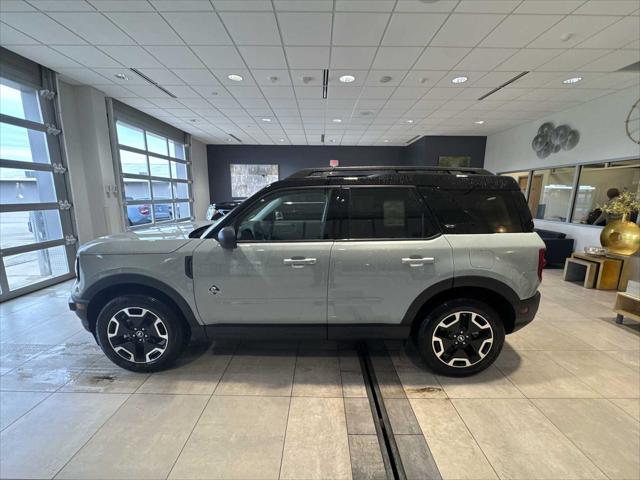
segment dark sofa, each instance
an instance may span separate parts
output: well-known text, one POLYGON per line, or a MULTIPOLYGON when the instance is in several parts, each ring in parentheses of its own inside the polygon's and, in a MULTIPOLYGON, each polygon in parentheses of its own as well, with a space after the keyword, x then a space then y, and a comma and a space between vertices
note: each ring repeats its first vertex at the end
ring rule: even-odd
POLYGON ((574 248, 574 239, 566 238, 566 234, 559 232, 541 229, 535 229, 535 230, 544 242, 546 247, 545 259, 548 266, 564 266, 565 259, 570 256, 574 248))

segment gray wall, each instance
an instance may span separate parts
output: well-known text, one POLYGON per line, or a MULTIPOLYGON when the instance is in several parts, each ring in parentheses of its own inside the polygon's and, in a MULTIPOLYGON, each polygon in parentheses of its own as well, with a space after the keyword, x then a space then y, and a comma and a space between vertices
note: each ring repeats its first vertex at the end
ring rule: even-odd
POLYGON ((473 167, 483 167, 486 137, 475 136, 459 137, 432 137, 422 138, 407 147, 319 146, 242 145, 207 145, 209 188, 211 202, 231 200, 230 181, 230 164, 278 164, 280 179, 284 178, 303 168, 328 167, 330 159, 338 159, 341 166, 354 166, 387 165, 393 166, 414 165, 436 166, 439 156, 471 155, 473 167))

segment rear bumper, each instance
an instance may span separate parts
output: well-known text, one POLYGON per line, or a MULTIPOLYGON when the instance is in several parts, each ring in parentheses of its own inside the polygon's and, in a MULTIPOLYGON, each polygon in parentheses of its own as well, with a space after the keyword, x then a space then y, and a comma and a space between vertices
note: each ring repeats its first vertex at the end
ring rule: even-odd
POLYGON ((68 300, 68 305, 70 310, 74 312, 80 319, 83 326, 87 331, 91 332, 90 324, 88 318, 88 301, 70 296, 68 300))
POLYGON ((538 310, 540 302, 541 296, 540 292, 536 292, 536 294, 528 299, 520 300, 518 304, 514 305, 516 315, 515 313, 514 327, 512 333, 520 329, 531 322, 534 318, 538 310))

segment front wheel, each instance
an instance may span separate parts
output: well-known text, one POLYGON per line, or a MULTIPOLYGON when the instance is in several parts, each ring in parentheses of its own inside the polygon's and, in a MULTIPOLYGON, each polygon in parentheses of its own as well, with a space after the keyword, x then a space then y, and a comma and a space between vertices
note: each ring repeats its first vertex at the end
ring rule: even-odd
POLYGON ((161 301, 151 297, 140 295, 124 295, 115 298, 105 305, 98 316, 96 324, 96 332, 99 344, 105 354, 115 363, 125 369, 137 372, 153 372, 165 369, 175 362, 183 349, 185 334, 183 324, 175 311, 161 301))
POLYGON ((484 303, 473 299, 458 299, 445 302, 429 313, 421 324, 416 337, 417 347, 424 361, 437 373, 458 377, 472 375, 485 369, 493 363, 501 351, 505 337, 504 325, 499 316, 491 307, 484 303))

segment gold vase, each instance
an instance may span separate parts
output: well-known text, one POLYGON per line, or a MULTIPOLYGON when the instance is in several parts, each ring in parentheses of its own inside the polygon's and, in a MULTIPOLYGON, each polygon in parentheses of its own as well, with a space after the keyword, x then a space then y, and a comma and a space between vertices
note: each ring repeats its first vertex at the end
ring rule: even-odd
POLYGON ((601 233, 600 238, 602 246, 606 247, 610 252, 622 255, 632 255, 640 249, 640 226, 633 222, 627 220, 626 213, 621 219, 608 223, 601 233))

